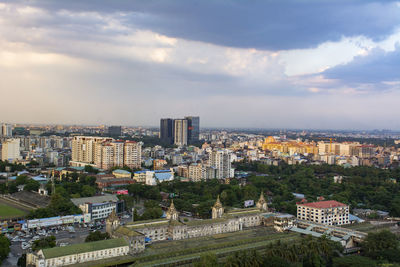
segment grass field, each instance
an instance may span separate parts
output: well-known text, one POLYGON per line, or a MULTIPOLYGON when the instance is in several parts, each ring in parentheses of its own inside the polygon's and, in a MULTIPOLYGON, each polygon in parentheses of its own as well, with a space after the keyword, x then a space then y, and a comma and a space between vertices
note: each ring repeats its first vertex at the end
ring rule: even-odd
POLYGON ((27 213, 21 210, 10 206, 5 204, 0 203, 0 219, 6 219, 11 218, 24 216, 27 213))

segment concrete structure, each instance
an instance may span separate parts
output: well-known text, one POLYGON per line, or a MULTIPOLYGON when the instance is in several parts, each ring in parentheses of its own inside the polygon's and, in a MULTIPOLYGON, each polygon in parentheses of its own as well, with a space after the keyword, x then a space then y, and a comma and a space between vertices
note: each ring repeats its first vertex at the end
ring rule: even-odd
POLYGON ((174 144, 179 146, 183 146, 188 144, 188 121, 185 119, 178 119, 174 120, 174 144))
POLYGON ((323 201, 310 203, 297 203, 297 218, 303 220, 319 223, 327 225, 342 225, 350 223, 349 218, 349 206, 339 202, 332 200, 327 201, 323 201))
POLYGON ((39 250, 38 252, 28 253, 27 256, 27 266, 46 267, 50 267, 65 266, 88 262, 111 258, 125 256, 129 254, 129 243, 123 238, 119 238, 117 239, 112 239, 71 245, 63 247, 57 247, 39 250))
POLYGON ((0 136, 5 137, 12 137, 13 133, 12 135, 12 125, 4 123, 3 123, 0 128, 0 136))
POLYGON ((200 125, 200 118, 197 116, 188 116, 183 118, 188 121, 188 143, 191 144, 195 143, 199 141, 200 125))
POLYGON ((119 169, 115 170, 111 173, 117 178, 131 178, 132 175, 131 172, 125 170, 119 169))
POLYGON ((126 141, 124 145, 124 165, 127 166, 132 169, 140 169, 141 167, 141 157, 142 143, 133 141, 126 141))
POLYGON ((227 150, 215 150, 217 151, 212 151, 209 156, 209 166, 216 168, 216 177, 214 178, 220 179, 224 179, 233 177, 231 169, 231 152, 227 150))
POLYGON ((108 127, 108 134, 111 136, 118 137, 122 135, 122 127, 120 126, 112 126, 108 127))
POLYGON ((203 167, 201 164, 197 163, 193 163, 189 165, 188 170, 188 178, 192 181, 197 182, 202 180, 203 176, 203 167))
MULTIPOLYGON (((185 222, 179 221, 179 215, 172 201, 170 206, 166 214, 166 219, 160 219, 128 223, 122 226, 118 226, 117 217, 114 216, 114 219, 107 219, 107 230, 113 237, 123 237, 130 242, 131 253, 138 253, 144 250, 144 242, 145 238, 151 242, 166 240, 176 240, 206 236, 230 232, 240 231, 245 228, 259 226, 263 224, 263 215, 267 211, 256 208, 230 210, 231 211, 225 213, 224 208, 218 197, 216 202, 212 209, 212 218, 203 220, 193 220, 185 222)), ((263 197, 259 201, 262 207, 263 197)))
POLYGON ((6 160, 10 162, 14 162, 20 159, 21 159, 20 152, 20 139, 7 139, 2 143, 1 154, 1 158, 4 162, 6 160))
POLYGON ((160 139, 167 143, 172 144, 174 143, 174 120, 169 118, 165 118, 160 120, 160 139))
POLYGON ((107 170, 113 167, 117 166, 121 167, 125 165, 131 168, 136 169, 141 167, 141 144, 133 141, 116 141, 111 138, 78 136, 72 140, 72 159, 71 163, 75 166, 80 166, 93 164, 97 167, 107 170))
POLYGON ((104 195, 100 196, 81 198, 75 198, 71 199, 72 202, 83 211, 84 214, 90 214, 92 219, 92 220, 103 219, 107 218, 114 210, 118 213, 123 211, 124 202, 119 200, 116 195, 104 195))

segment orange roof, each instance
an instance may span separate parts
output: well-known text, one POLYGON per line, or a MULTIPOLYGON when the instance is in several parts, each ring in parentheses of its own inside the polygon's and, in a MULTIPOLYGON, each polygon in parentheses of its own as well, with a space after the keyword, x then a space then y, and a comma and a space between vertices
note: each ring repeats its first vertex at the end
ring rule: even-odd
POLYGON ((322 201, 309 203, 299 204, 308 207, 314 208, 318 208, 320 209, 324 208, 341 207, 346 207, 347 205, 336 201, 334 200, 331 200, 327 201, 322 201))

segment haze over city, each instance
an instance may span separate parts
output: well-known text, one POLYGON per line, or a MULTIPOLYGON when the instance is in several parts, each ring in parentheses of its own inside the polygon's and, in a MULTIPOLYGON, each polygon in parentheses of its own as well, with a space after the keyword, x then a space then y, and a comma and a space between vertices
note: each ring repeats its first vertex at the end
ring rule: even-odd
POLYGON ((396 1, 257 1, 250 3, 245 1, 30 1, 0 1, 0 65, 1 121, 16 123, 98 124, 140 125, 157 126, 161 117, 181 117, 186 114, 200 115, 204 127, 299 128, 338 129, 400 129, 398 117, 400 44, 400 3, 396 1))

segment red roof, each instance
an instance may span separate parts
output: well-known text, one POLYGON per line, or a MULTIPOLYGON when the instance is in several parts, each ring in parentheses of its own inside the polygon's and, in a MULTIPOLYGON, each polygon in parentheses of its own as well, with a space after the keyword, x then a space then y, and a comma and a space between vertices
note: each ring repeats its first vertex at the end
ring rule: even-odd
POLYGON ((309 203, 301 204, 300 205, 313 208, 323 208, 340 207, 344 207, 348 205, 332 200, 328 200, 330 201, 322 201, 309 203))

